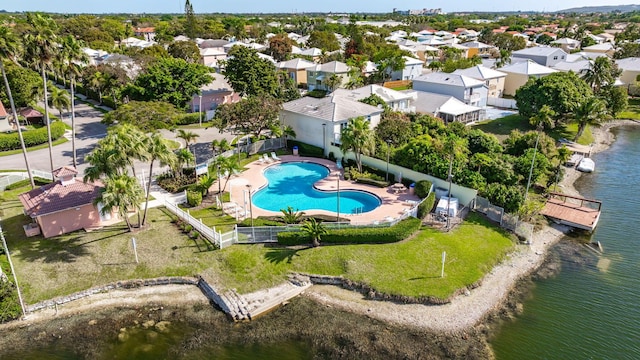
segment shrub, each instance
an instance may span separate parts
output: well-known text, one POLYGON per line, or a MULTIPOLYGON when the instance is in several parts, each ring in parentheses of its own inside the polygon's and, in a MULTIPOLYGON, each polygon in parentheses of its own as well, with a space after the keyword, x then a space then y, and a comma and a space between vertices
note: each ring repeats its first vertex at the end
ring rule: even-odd
MULTIPOLYGON (((181 114, 177 115, 174 119, 174 124, 177 125, 181 125, 196 124, 200 122, 200 113, 184 113, 186 114, 181 114)), ((206 120, 203 113, 202 119, 206 121, 206 120)))
POLYGON ((435 204, 436 197, 435 192, 431 192, 423 202, 419 205, 418 210, 418 217, 419 219, 423 219, 428 213, 430 213, 433 208, 435 204))
POLYGON ((430 181, 426 180, 421 180, 416 183, 415 188, 415 193, 418 197, 423 198, 427 197, 429 194, 430 189, 431 191, 432 184, 430 181))
POLYGON ((161 175, 157 178, 158 185, 165 190, 169 192, 174 193, 182 191, 196 181, 193 176, 174 176, 169 173, 161 175))
MULTIPOLYGON (((253 225, 256 226, 282 226, 287 225, 282 222, 282 221, 281 217, 278 217, 278 220, 270 218, 267 218, 260 217, 253 219, 253 225)), ((251 227, 251 223, 252 223, 250 218, 247 218, 238 224, 239 227, 251 227)))
POLYGON ((318 157, 320 158, 324 157, 324 151, 322 148, 308 144, 293 140, 287 140, 287 146, 292 149, 294 146, 298 146, 298 151, 299 155, 313 157, 318 157))
MULTIPOLYGON (((408 218, 391 227, 386 228, 374 227, 352 227, 341 229, 329 229, 327 234, 322 237, 322 243, 339 244, 360 244, 383 243, 391 243, 403 240, 410 236, 420 228, 421 221, 415 218, 408 218)), ((287 246, 307 244, 312 240, 302 231, 295 232, 282 232, 278 234, 278 243, 287 246)))
POLYGON ((329 152, 328 157, 329 160, 332 161, 336 161, 337 159, 334 154, 333 152, 329 152))
POLYGON ((327 92, 328 91, 318 89, 314 89, 314 90, 308 92, 307 95, 311 97, 318 98, 323 98, 326 96, 327 92))
MULTIPOLYGON (((22 132, 26 148, 29 147, 40 145, 48 142, 47 130, 45 126, 41 128, 22 132)), ((0 134, 0 151, 12 150, 21 148, 19 135, 16 131, 15 133, 4 134, 0 134)), ((52 141, 61 137, 65 133, 65 123, 58 121, 51 123, 51 135, 52 141)))
POLYGON ((190 206, 194 207, 200 205, 202 202, 202 195, 200 192, 194 191, 187 191, 187 202, 190 206))
POLYGON ((362 177, 356 178, 356 182, 359 183, 371 185, 376 186, 382 188, 389 186, 389 183, 383 180, 369 179, 371 178, 362 177))

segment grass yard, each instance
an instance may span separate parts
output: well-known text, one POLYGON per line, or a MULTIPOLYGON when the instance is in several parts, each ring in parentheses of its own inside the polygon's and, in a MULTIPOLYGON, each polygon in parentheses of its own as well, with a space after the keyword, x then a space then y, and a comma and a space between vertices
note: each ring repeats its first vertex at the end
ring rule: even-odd
MULTIPOLYGON (((196 210, 189 210, 190 215, 197 219, 201 219, 204 224, 210 227, 214 227, 215 225, 216 230, 225 233, 229 231, 233 230, 234 226, 236 222, 235 218, 225 214, 222 210, 214 207, 207 208, 196 210)), ((221 201, 225 201, 224 197, 221 201)))
POLYGON ((477 215, 471 214, 463 224, 450 234, 426 228, 412 239, 397 244, 322 246, 318 248, 297 248, 255 245, 235 246, 216 252, 217 260, 210 275, 219 277, 222 283, 241 292, 250 292, 281 282, 289 271, 341 276, 366 284, 386 293, 413 296, 434 296, 445 299, 458 289, 474 283, 480 279, 509 252, 514 249, 514 242, 510 235, 477 215), (442 251, 447 251, 444 279, 440 277, 442 251))
MULTIPOLYGON (((488 133, 494 134, 502 143, 506 139, 513 130, 518 130, 524 132, 535 130, 529 123, 527 119, 517 114, 513 114, 502 118, 480 122, 473 127, 488 133)), ((547 134, 554 139, 564 138, 573 141, 576 134, 578 127, 576 123, 570 123, 547 131, 547 134)), ((591 144, 594 140, 590 127, 587 127, 580 138, 577 142, 584 145, 591 144)))
POLYGON ((619 114, 618 114, 617 118, 621 119, 625 119, 640 120, 640 98, 629 98, 628 101, 628 105, 627 109, 619 114))

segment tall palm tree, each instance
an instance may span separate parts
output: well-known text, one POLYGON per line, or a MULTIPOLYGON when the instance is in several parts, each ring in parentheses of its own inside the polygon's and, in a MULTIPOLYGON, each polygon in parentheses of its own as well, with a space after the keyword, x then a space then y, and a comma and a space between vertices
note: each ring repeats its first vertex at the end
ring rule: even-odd
POLYGON ((325 84, 330 92, 332 92, 341 85, 342 81, 342 76, 333 73, 325 80, 325 84))
POLYGON ((99 99, 99 104, 102 105, 103 90, 105 89, 107 82, 107 75, 99 71, 96 71, 91 74, 87 80, 89 87, 93 90, 98 93, 99 99))
POLYGON ((301 228, 303 232, 304 232, 312 239, 312 243, 313 247, 319 247, 322 235, 324 235, 328 233, 327 229, 323 226, 321 222, 317 222, 315 218, 310 218, 304 222, 301 228))
POLYGON ((173 167, 177 161, 176 155, 171 150, 171 146, 168 140, 164 138, 158 133, 153 133, 145 138, 144 144, 147 152, 148 152, 149 170, 149 180, 147 184, 145 206, 141 225, 144 226, 146 222, 151 183, 151 177, 153 173, 153 166, 155 161, 159 161, 160 165, 173 167))
POLYGON ((606 107, 603 101, 596 97, 591 97, 580 104, 573 110, 573 119, 578 125, 578 129, 574 141, 577 141, 582 135, 587 126, 590 125, 599 126, 606 117, 606 107))
POLYGON ((95 181, 103 177, 112 177, 120 175, 124 173, 124 169, 122 166, 121 152, 116 149, 100 141, 99 141, 97 146, 91 153, 87 155, 85 160, 89 165, 84 171, 83 181, 95 181))
POLYGON ((21 145, 22 151, 30 182, 32 189, 36 187, 35 186, 33 175, 31 172, 30 165, 22 132, 13 97, 4 66, 4 59, 12 59, 18 51, 18 42, 10 27, 4 26, 0 26, 0 71, 2 74, 8 99, 10 103, 13 118, 16 124, 21 145))
POLYGON ((604 86, 613 84, 621 72, 613 61, 606 56, 602 56, 595 59, 585 73, 583 79, 589 84, 596 95, 600 93, 600 89, 604 86))
POLYGON ((194 156, 189 150, 185 148, 181 148, 175 152, 177 160, 175 166, 174 172, 177 173, 178 176, 182 176, 183 174, 182 170, 185 165, 189 166, 188 165, 195 160, 194 156))
POLYGON ((195 140, 199 137, 199 135, 193 132, 181 129, 179 129, 178 132, 177 138, 183 139, 185 142, 185 146, 188 150, 189 146, 189 144, 192 140, 195 144, 195 140))
POLYGON ((105 214, 117 209, 119 216, 124 219, 130 232, 133 230, 128 215, 129 210, 133 210, 138 211, 142 200, 142 188, 134 177, 126 175, 117 175, 117 176, 105 178, 105 187, 94 201, 94 205, 100 203, 103 205, 101 212, 105 214))
POLYGON ((87 61, 88 57, 82 50, 81 43, 75 39, 71 34, 63 38, 61 55, 63 60, 66 65, 66 73, 69 78, 69 83, 71 98, 71 113, 72 147, 73 167, 77 167, 76 135, 75 118, 75 80, 81 76, 81 69, 78 63, 83 63, 87 61))
POLYGON ((242 170, 239 164, 235 158, 229 157, 218 156, 214 162, 214 166, 219 168, 219 173, 222 178, 217 181, 221 181, 224 177, 225 181, 221 191, 225 191, 228 182, 235 172, 242 170))
POLYGON ((59 111, 60 117, 62 120, 63 110, 69 110, 71 104, 71 100, 69 96, 68 92, 63 89, 58 88, 52 85, 50 93, 49 105, 59 111))
POLYGON ((447 230, 450 226, 450 215, 451 193, 452 181, 453 177, 452 170, 453 166, 453 162, 455 158, 463 155, 468 150, 465 143, 465 139, 458 136, 454 134, 449 134, 440 144, 442 150, 448 156, 449 160, 449 165, 448 176, 447 180, 449 184, 449 187, 447 195, 449 199, 447 203, 447 230))
POLYGON ((50 169, 52 173, 54 169, 51 130, 48 109, 48 95, 46 73, 46 68, 50 66, 53 60, 56 49, 56 37, 57 25, 55 21, 49 17, 38 13, 27 13, 27 24, 31 26, 30 30, 26 32, 25 39, 26 60, 40 70, 43 82, 44 102, 45 113, 44 114, 48 138, 50 162, 50 169))
POLYGON ((373 152, 375 148, 375 132, 370 128, 369 123, 364 117, 357 117, 349 120, 348 125, 341 130, 340 149, 345 154, 349 151, 353 151, 355 155, 358 171, 362 173, 362 162, 361 158, 362 154, 367 155, 373 152))
POLYGON ((537 129, 549 128, 553 125, 553 120, 556 114, 552 108, 545 104, 540 109, 534 116, 529 119, 529 123, 537 129))

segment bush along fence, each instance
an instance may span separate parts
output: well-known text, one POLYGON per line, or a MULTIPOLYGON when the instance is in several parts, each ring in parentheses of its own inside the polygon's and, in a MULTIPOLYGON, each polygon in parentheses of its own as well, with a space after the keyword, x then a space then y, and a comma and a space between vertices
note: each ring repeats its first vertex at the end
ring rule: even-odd
POLYGON ((236 230, 224 234, 220 231, 216 231, 215 227, 212 228, 202 223, 202 221, 191 216, 188 211, 185 211, 181 209, 175 204, 165 199, 164 204, 165 208, 166 208, 184 221, 186 221, 193 229, 199 233, 209 241, 213 243, 216 247, 221 249, 229 246, 236 242, 238 237, 236 230))
MULTIPOLYGON (((48 142, 47 130, 45 126, 34 130, 23 131, 22 133, 26 147, 31 147, 43 144, 48 142)), ((0 134, 0 151, 4 151, 20 149, 21 145, 18 132, 5 134, 0 134)), ((56 121, 51 124, 51 135, 52 141, 56 140, 64 135, 66 129, 64 123, 60 121, 56 121)))

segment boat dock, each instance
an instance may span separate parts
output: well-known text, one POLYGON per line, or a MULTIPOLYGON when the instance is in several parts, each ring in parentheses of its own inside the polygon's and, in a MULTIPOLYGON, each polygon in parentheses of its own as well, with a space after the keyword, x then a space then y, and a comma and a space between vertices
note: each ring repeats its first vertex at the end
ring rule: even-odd
POLYGON ((556 222, 579 229, 590 231, 594 230, 598 223, 601 212, 602 201, 584 198, 575 196, 551 192, 549 197, 541 213, 556 222))

